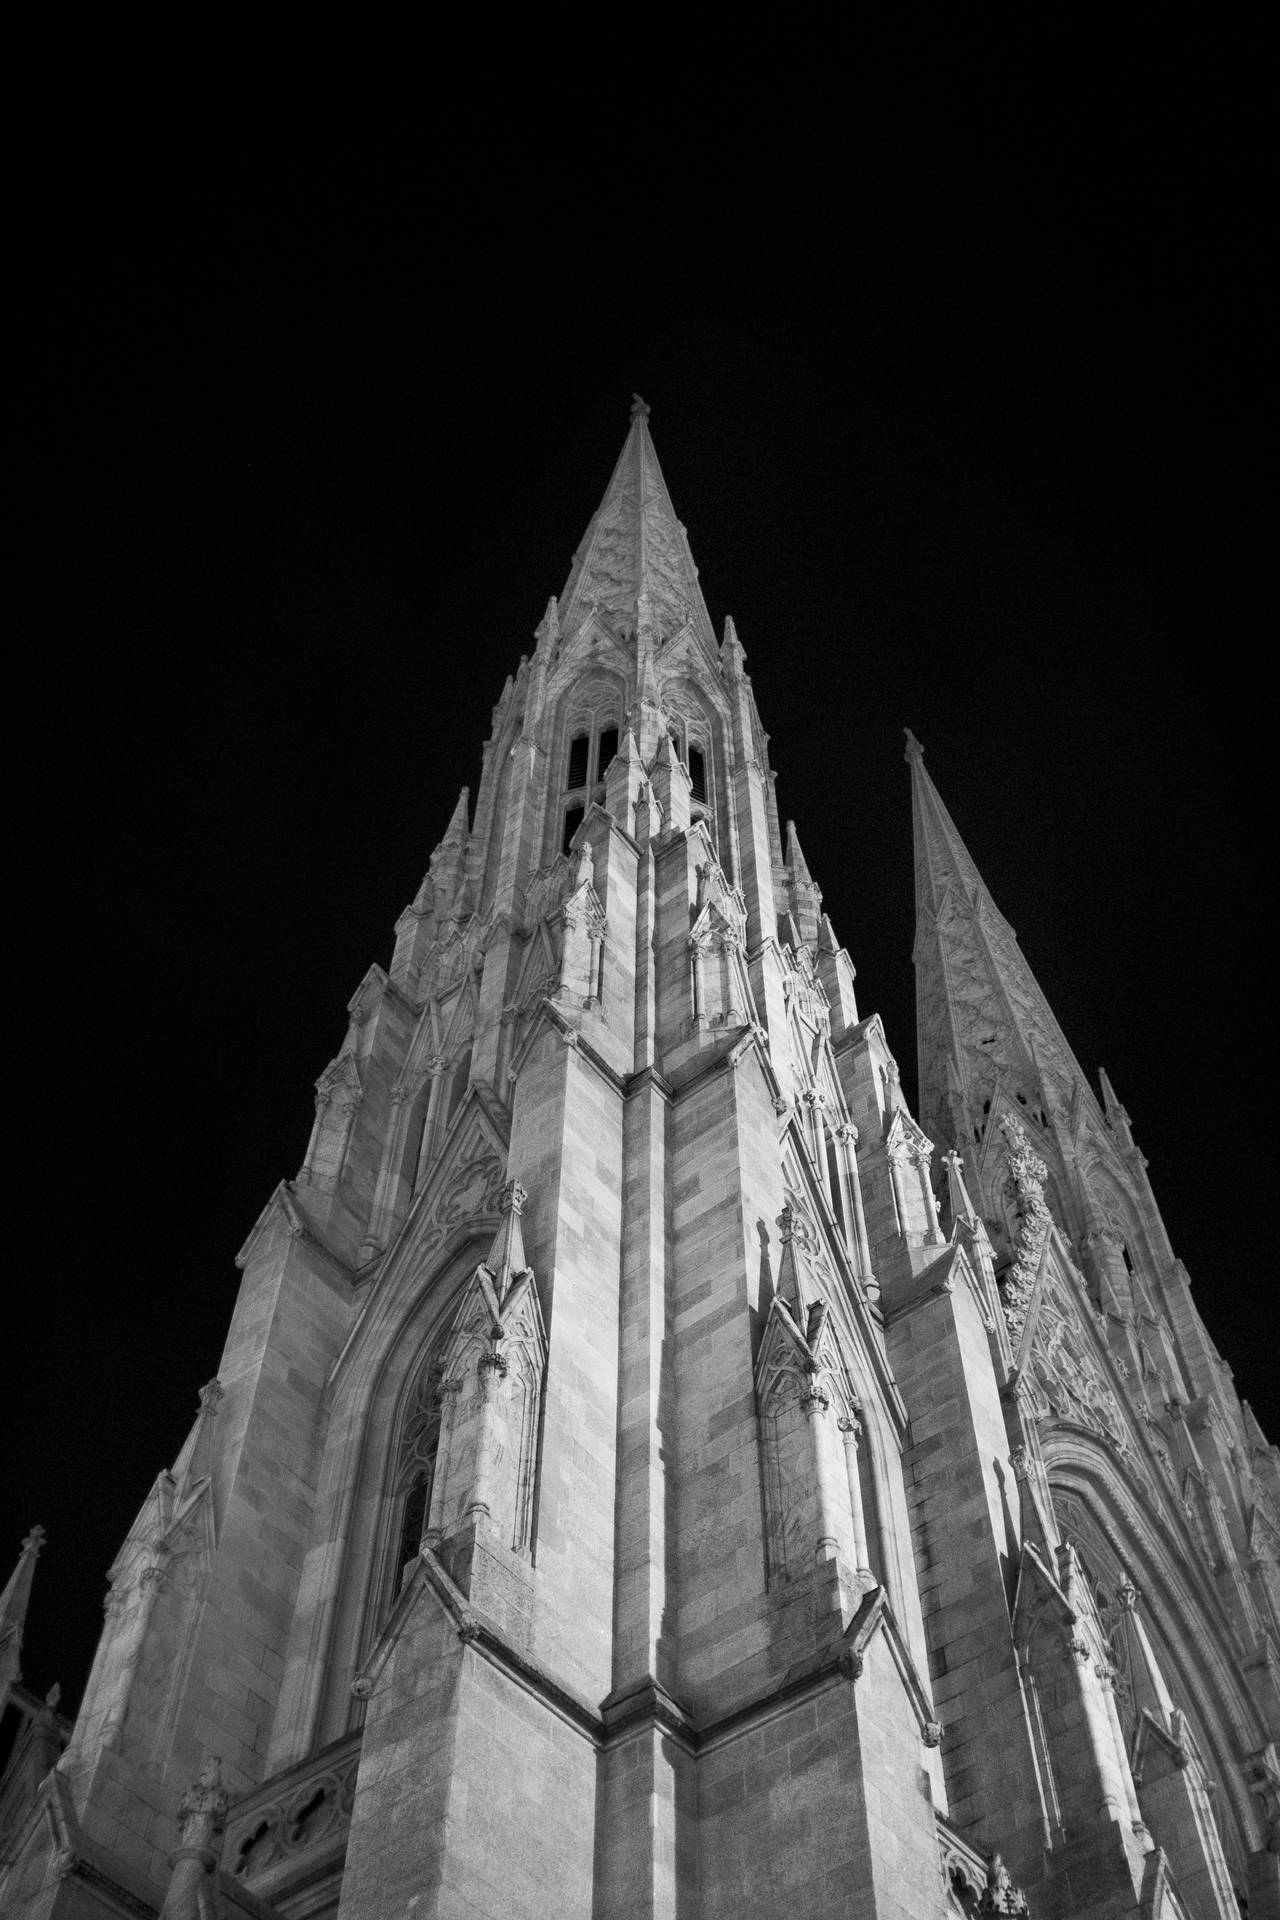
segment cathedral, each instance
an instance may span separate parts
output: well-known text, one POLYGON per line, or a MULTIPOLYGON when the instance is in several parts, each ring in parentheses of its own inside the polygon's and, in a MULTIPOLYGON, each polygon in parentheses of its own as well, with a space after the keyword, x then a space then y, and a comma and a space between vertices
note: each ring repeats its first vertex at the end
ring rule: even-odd
POLYGON ((910 1107, 890 1033, 856 1002, 855 973, 791 823, 779 817, 765 731, 732 619, 717 637, 641 402, 561 594, 497 699, 474 800, 464 789, 393 941, 350 998, 343 1044, 320 1075, 302 1169, 272 1192, 238 1257, 243 1276, 218 1375, 110 1568, 104 1631, 75 1725, 22 1687, 20 1644, 41 1539, 32 1532, 0 1597, 0 1693, 21 1721, 0 1789, 0 1913, 8 1920, 654 1920, 929 1920, 993 1914, 1045 1920, 1280 1920, 1280 1460, 1235 1392, 1165 1230, 1127 1114, 1104 1076, 1094 1091, 908 734, 915 858, 918 1100, 910 1107))

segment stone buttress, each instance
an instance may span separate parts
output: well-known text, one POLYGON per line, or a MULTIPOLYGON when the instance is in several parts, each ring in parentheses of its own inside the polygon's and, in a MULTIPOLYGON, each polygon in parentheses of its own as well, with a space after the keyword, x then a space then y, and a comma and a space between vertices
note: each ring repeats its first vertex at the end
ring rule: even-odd
POLYGON ((242 1251, 243 1281, 222 1364, 173 1467, 160 1474, 113 1569, 103 1641, 69 1745, 9 1839, 0 1910, 26 1916, 241 1914, 375 1920, 411 1915, 707 1920, 784 1914, 914 1920, 964 1913, 1176 1912, 1223 1920, 1241 1890, 1271 1920, 1265 1825, 1279 1779, 1269 1637, 1277 1593, 1270 1455, 1233 1400, 1162 1231, 1122 1109, 1089 1093, 915 754, 923 1124, 911 1114, 880 1019, 859 1017, 853 975, 791 822, 779 820, 765 736, 733 620, 717 641, 638 399, 621 456, 569 572, 497 703, 475 800, 464 790, 393 941, 353 994, 339 1051, 321 1073, 303 1168, 273 1194, 242 1251))

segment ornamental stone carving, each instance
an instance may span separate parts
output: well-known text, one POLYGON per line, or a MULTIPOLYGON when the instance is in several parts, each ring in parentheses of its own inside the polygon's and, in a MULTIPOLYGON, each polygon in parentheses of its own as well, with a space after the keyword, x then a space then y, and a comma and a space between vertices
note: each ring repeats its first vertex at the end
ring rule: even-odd
POLYGON ((1150 1500, 1155 1497, 1151 1483, 1135 1455, 1128 1423, 1061 1277, 1052 1271, 1046 1275, 1039 1300, 1032 1345, 1018 1382, 1018 1397, 1026 1413, 1038 1423, 1057 1420, 1090 1430, 1122 1456, 1129 1473, 1150 1500))
POLYGON ((1029 1913, 1026 1895, 1014 1885, 1000 1854, 996 1852, 992 1857, 988 1871, 987 1884, 979 1901, 978 1910, 981 1915, 1025 1916, 1029 1913))
POLYGON ((213 1881, 218 1863, 220 1843, 225 1826, 229 1797, 222 1783, 220 1759, 210 1754, 197 1779, 182 1797, 178 1809, 180 1844, 169 1857, 173 1874, 159 1920, 218 1920, 213 1881))
POLYGON ((360 1749, 358 1737, 343 1753, 330 1752, 320 1764, 312 1763, 304 1770, 292 1770, 273 1785, 269 1784, 237 1809, 229 1828, 225 1855, 228 1871, 237 1879, 251 1884, 271 1869, 282 1870, 295 1860, 300 1863, 322 1851, 336 1851, 344 1845, 353 1805, 360 1749))
POLYGON ((1000 1127, 1008 1145, 1007 1162, 1019 1222, 1013 1263, 1007 1276, 1004 1294, 1004 1311, 1010 1337, 1015 1347, 1021 1338, 1044 1247, 1052 1221, 1043 1193, 1048 1174, 1045 1164, 1033 1151, 1023 1127, 1008 1113, 1001 1118, 1000 1127))

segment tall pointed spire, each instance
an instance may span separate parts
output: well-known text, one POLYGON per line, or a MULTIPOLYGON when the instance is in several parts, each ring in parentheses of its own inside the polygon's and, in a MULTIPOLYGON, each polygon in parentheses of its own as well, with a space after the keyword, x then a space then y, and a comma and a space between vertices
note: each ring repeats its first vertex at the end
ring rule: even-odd
POLYGON ((982 887, 980 875, 924 766, 924 749, 909 728, 905 729, 907 744, 904 756, 911 768, 917 916, 924 907, 935 915, 948 889, 955 883, 972 902, 982 887))
POLYGON ((786 826, 786 842, 785 859, 789 908, 805 945, 812 948, 818 943, 822 915, 821 911, 822 893, 812 878, 793 821, 788 820, 786 826))
POLYGON ((568 581, 559 602, 561 630, 571 635, 593 609, 617 637, 640 636, 659 646, 691 622, 701 639, 715 654, 716 644, 684 527, 678 520, 662 475, 648 425, 649 405, 634 395, 630 429, 602 501, 574 557, 568 581))
POLYGON ((34 1575, 36 1561, 45 1540, 44 1529, 37 1524, 23 1540, 19 1557, 13 1573, 0 1595, 0 1710, 7 1700, 9 1688, 21 1678, 20 1657, 23 1635, 34 1575))
POLYGON ((1001 1085, 1029 1118, 1045 1124, 1054 1113, 1065 1116, 1077 1087, 1088 1083, 1019 947, 1013 930, 992 902, 974 862, 924 766, 923 749, 908 728, 905 757, 911 769, 915 860, 917 1012, 920 1122, 940 1144, 965 1147, 983 1127, 996 1088, 1001 1085))

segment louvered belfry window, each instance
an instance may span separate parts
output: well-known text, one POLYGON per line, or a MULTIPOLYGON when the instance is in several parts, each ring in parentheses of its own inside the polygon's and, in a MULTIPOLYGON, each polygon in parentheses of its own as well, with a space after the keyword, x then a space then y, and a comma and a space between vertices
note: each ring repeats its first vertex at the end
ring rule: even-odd
POLYGON ((574 737, 570 745, 566 786, 570 791, 586 786, 588 775, 590 745, 590 735, 585 733, 574 737))
POLYGON ((580 805, 567 808, 564 818, 561 852, 568 855, 572 840, 584 818, 584 808, 580 805))
POLYGON ((688 750, 688 768, 691 784, 691 797, 696 803, 707 804, 706 764, 703 752, 691 744, 688 750))
POLYGON ((616 727, 604 729, 599 736, 596 777, 598 781, 604 779, 607 768, 616 755, 618 747, 619 733, 616 727))

